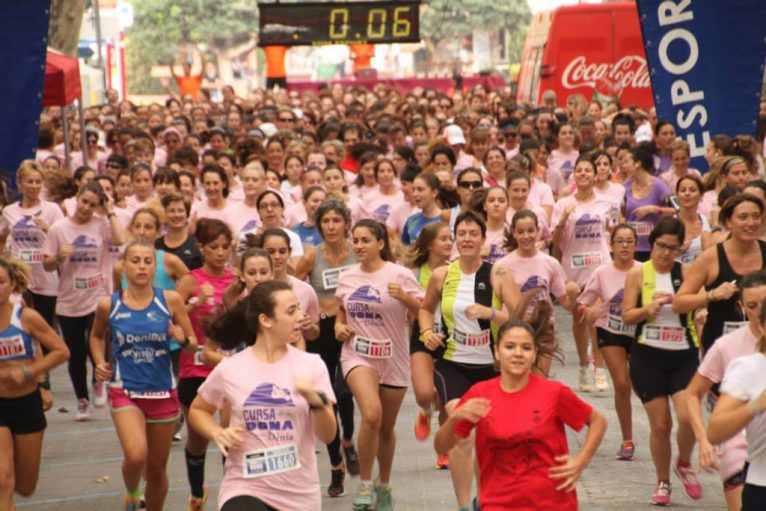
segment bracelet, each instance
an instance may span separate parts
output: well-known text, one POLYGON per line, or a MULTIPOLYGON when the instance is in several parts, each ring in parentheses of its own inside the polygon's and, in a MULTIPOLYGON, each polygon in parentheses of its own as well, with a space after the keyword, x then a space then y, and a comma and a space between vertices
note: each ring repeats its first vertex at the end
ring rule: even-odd
POLYGON ((706 295, 707 300, 708 302, 712 302, 715 301, 713 294, 714 290, 710 290, 706 295))
POLYGON ((748 406, 752 413, 756 416, 760 415, 763 411, 763 409, 758 403, 757 398, 753 398, 755 399, 750 400, 748 404, 748 406))
POLYGON ((309 403, 309 407, 310 411, 318 411, 324 409, 329 403, 329 398, 325 393, 320 391, 321 392, 317 392, 318 397, 319 396, 321 403, 320 405, 316 405, 309 403))
POLYGON ((490 307, 491 312, 490 321, 494 321, 496 317, 496 312, 498 311, 492 307, 490 307))
POLYGON ((428 332, 433 332, 433 328, 426 328, 426 329, 420 331, 421 336, 426 336, 424 335, 428 332))

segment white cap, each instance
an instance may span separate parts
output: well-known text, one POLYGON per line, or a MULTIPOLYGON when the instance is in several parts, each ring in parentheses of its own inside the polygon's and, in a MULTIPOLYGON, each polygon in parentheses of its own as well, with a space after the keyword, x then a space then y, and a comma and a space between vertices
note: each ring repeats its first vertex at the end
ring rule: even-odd
POLYGON ((653 137, 651 125, 648 121, 637 128, 634 136, 636 143, 639 143, 652 141, 653 137))
POLYGON ((272 123, 264 123, 258 126, 258 127, 264 134, 267 138, 270 137, 275 134, 278 130, 276 126, 272 123))
POLYGON ((452 124, 447 126, 444 130, 444 136, 446 137, 448 144, 453 145, 467 144, 462 130, 459 125, 452 124))

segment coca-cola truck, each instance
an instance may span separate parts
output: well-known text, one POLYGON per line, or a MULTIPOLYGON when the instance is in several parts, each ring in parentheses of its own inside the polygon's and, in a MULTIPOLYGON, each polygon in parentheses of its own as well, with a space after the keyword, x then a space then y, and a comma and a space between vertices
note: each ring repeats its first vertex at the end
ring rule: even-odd
POLYGON ((539 104, 544 90, 555 90, 558 103, 563 106, 570 95, 580 93, 588 100, 596 99, 604 102, 616 97, 622 106, 634 105, 646 109, 653 105, 651 86, 643 44, 636 3, 608 3, 604 4, 584 4, 560 7, 553 11, 536 14, 531 21, 522 57, 516 100, 539 104))

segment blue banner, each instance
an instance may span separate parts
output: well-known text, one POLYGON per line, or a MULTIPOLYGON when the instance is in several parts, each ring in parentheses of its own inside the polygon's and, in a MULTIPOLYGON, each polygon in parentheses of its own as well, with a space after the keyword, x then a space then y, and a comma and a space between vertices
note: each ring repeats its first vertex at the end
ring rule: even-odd
POLYGON ((25 159, 34 158, 38 141, 38 126, 42 103, 49 19, 50 0, 0 1, 0 87, 0 161, 0 171, 11 188, 15 189, 15 173, 21 161, 25 159))
POLYGON ((766 0, 638 0, 637 3, 658 119, 673 122, 677 136, 689 143, 692 157, 691 167, 706 171, 707 165, 704 156, 707 143, 713 135, 756 134, 766 49, 766 0))

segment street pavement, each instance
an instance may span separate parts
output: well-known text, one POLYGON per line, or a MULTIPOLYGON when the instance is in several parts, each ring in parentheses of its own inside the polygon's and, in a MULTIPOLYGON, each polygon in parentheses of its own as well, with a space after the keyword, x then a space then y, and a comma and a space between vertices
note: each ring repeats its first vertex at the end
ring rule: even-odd
MULTIPOLYGON (((53 373, 55 406, 47 415, 48 420, 40 479, 36 493, 29 499, 17 498, 18 509, 28 511, 116 511, 122 509, 123 488, 120 471, 122 455, 107 409, 94 410, 90 422, 74 423, 75 400, 64 366, 53 373)), ((629 462, 617 461, 614 457, 621 440, 611 392, 599 394, 581 394, 586 401, 606 415, 609 425, 605 438, 578 485, 580 509, 585 511, 639 510, 652 508, 648 503, 655 484, 654 470, 649 451, 648 422, 639 401, 634 396, 634 428, 637 446, 635 461, 629 462)), ((457 509, 448 471, 434 470, 435 455, 431 441, 417 442, 411 429, 417 410, 411 391, 406 398, 397 423, 398 444, 393 477, 395 510, 400 511, 428 511, 457 509)), ((702 500, 694 501, 684 495, 680 481, 673 476, 672 509, 724 510, 725 506, 718 474, 701 474, 704 493, 702 500)), ((186 511, 188 495, 182 442, 173 445, 168 468, 170 487, 165 509, 169 511, 186 511)), ((557 323, 565 356, 565 365, 554 364, 552 377, 575 388, 577 381, 577 360, 570 328, 571 317, 558 308, 557 323)), ((222 473, 221 457, 214 446, 207 451, 206 478, 211 495, 206 508, 211 511, 217 509, 215 495, 218 490, 222 473)), ((345 497, 333 499, 323 497, 323 510, 350 510, 356 478, 347 478, 345 497)), ((325 495, 330 474, 325 447, 318 444, 320 474, 325 495)), ((584 429, 579 435, 569 431, 570 450, 577 453, 585 437, 584 429)))

